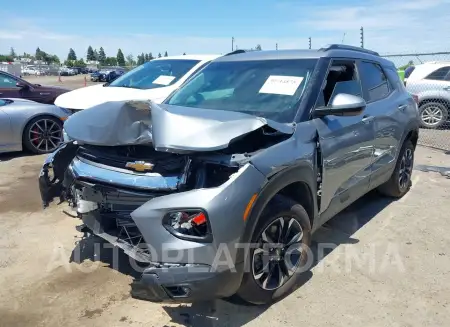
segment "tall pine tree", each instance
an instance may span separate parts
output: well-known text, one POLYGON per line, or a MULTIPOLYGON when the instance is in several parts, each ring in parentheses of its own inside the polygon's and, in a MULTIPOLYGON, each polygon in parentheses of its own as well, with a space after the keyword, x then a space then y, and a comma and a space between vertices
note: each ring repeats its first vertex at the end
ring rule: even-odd
POLYGON ((90 45, 87 50, 87 55, 86 57, 87 61, 92 61, 96 60, 93 48, 90 45))
POLYGON ((123 53, 121 49, 119 47, 117 54, 116 59, 117 57, 117 64, 120 66, 125 66, 125 58, 123 53))
POLYGON ((99 64, 103 64, 104 63, 106 59, 106 55, 104 50, 103 47, 100 47, 98 55, 98 59, 97 60, 101 63, 99 64))
POLYGON ((68 54, 67 60, 72 61, 72 60, 75 61, 77 60, 77 57, 74 50, 71 47, 68 54))

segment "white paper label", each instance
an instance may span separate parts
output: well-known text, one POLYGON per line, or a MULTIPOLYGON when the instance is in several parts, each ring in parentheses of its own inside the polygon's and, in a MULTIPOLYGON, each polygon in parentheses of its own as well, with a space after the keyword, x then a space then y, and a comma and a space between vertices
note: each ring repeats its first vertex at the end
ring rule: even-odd
POLYGON ((175 78, 175 76, 160 75, 159 77, 155 79, 152 83, 154 84, 165 85, 169 85, 175 78))
POLYGON ((303 80, 303 77, 287 76, 282 76, 270 75, 266 81, 259 91, 259 93, 288 95, 293 96, 303 80))

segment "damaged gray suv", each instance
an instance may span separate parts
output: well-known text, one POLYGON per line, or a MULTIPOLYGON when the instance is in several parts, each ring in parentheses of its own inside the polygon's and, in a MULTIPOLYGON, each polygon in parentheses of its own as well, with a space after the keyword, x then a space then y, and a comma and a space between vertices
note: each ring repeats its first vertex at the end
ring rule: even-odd
POLYGON ((237 295, 248 302, 257 304, 270 303, 292 291, 312 261, 309 248, 312 233, 328 220, 369 191, 376 188, 385 195, 401 198, 410 188, 414 154, 418 136, 419 120, 416 102, 400 81, 394 65, 374 52, 344 45, 332 45, 318 50, 300 51, 261 51, 229 54, 213 61, 189 80, 160 105, 144 101, 108 102, 72 115, 64 125, 68 140, 46 159, 39 178, 41 194, 45 207, 55 196, 68 201, 76 210, 83 223, 82 230, 100 237, 120 248, 133 259, 143 264, 142 275, 132 283, 131 292, 134 297, 155 301, 173 300, 187 302, 237 295))

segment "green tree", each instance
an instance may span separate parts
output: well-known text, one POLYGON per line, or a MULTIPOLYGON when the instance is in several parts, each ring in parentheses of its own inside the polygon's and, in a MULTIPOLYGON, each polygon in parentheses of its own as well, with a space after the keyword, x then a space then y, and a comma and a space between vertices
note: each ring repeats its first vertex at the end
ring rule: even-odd
POLYGON ((86 64, 83 59, 84 58, 80 58, 80 59, 73 62, 74 66, 79 67, 86 67, 86 64))
POLYGON ((73 67, 75 62, 75 61, 70 60, 66 60, 65 62, 64 60, 64 65, 67 67, 73 67))
POLYGON ((11 62, 15 59, 9 55, 1 55, 0 53, 0 62, 11 62))
POLYGON ((161 58, 162 57, 161 53, 158 53, 158 58, 161 58))
POLYGON ((137 65, 142 65, 145 61, 145 57, 144 53, 141 53, 141 55, 138 55, 137 61, 137 65))
POLYGON ((144 56, 144 62, 148 62, 149 60, 149 56, 150 55, 146 54, 144 56))
POLYGON ((104 63, 106 59, 106 55, 104 50, 103 47, 100 47, 98 55, 98 59, 97 60, 101 63, 99 64, 104 64, 104 63))
POLYGON ((67 60, 71 61, 70 60, 76 61, 77 59, 77 57, 75 51, 71 48, 70 47, 67 59, 67 60))
POLYGON ((10 54, 9 55, 14 58, 17 56, 15 51, 13 47, 11 47, 10 50, 10 54))
POLYGON ((115 57, 106 57, 104 61, 103 65, 112 66, 116 66, 117 64, 117 58, 115 57))
POLYGON ((99 54, 97 50, 95 48, 94 53, 94 60, 96 61, 100 60, 97 58, 99 58, 99 54))
POLYGON ((165 51, 164 57, 168 57, 168 53, 169 52, 165 51))
POLYGON ((185 51, 183 54, 184 55, 186 55, 185 51))
POLYGON ((127 63, 128 66, 132 66, 136 65, 136 60, 135 62, 134 57, 132 54, 128 54, 130 55, 127 55, 126 59, 127 63))
POLYGON ((95 57, 94 51, 92 47, 90 45, 87 50, 87 54, 86 58, 88 61, 92 61, 96 60, 95 57))
POLYGON ((42 60, 42 52, 38 46, 35 53, 35 59, 38 60, 42 60))
POLYGON ((123 53, 121 49, 119 48, 116 56, 117 60, 117 64, 120 66, 125 66, 125 58, 123 53))
POLYGON ((58 64, 60 63, 60 60, 58 56, 57 55, 53 55, 49 57, 49 63, 53 63, 58 64))
POLYGON ((255 50, 260 51, 262 50, 260 43, 259 45, 258 43, 255 49, 255 50))
POLYGON ((148 61, 155 59, 154 58, 151 52, 148 54, 148 61))

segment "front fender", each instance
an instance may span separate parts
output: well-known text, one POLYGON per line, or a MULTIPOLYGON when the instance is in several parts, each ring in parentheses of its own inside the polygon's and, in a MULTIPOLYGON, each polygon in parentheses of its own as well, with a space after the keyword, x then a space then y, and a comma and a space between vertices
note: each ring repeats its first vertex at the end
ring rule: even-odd
MULTIPOLYGON (((316 216, 318 211, 316 193, 317 195, 317 185, 316 174, 313 166, 308 161, 304 161, 279 172, 270 179, 262 189, 257 198, 251 210, 243 233, 240 242, 242 244, 247 244, 251 243, 251 238, 261 215, 266 206, 271 199, 284 188, 289 185, 296 182, 302 182, 307 184, 312 195, 314 212, 314 216, 316 216)), ((245 249, 240 249, 236 256, 236 262, 240 263, 244 261, 245 249)))

